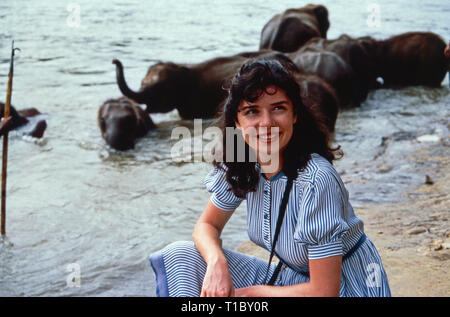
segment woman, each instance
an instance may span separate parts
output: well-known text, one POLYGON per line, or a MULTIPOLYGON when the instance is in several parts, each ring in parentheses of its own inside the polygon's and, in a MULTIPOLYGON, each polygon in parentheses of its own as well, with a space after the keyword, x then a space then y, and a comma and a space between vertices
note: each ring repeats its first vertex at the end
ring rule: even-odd
POLYGON ((215 167, 207 177, 205 183, 212 196, 196 225, 193 234, 194 242, 177 242, 150 256, 150 260, 157 276, 157 296, 249 296, 254 297, 271 296, 390 296, 388 281, 379 256, 373 244, 364 234, 362 221, 355 216, 342 181, 331 164, 339 150, 329 148, 329 136, 327 130, 319 126, 313 115, 301 102, 300 88, 287 69, 295 69, 274 59, 261 59, 245 63, 233 79, 223 114, 223 130, 232 127, 240 130, 245 141, 246 162, 227 159, 227 152, 238 150, 236 144, 229 145, 224 134, 224 162, 215 162, 215 167), (254 242, 270 251, 276 239, 275 252, 281 263, 281 269, 275 278, 276 264, 269 265, 263 260, 221 248, 220 234, 233 212, 245 198, 247 202, 247 220, 249 237, 254 242), (288 182, 292 184, 292 188, 288 192, 286 208, 280 207, 288 182), (275 233, 280 210, 285 210, 285 215, 281 216, 279 234, 275 233), (274 281, 273 285, 265 285, 270 275, 274 281), (249 153, 255 154, 256 160, 251 160, 249 153))

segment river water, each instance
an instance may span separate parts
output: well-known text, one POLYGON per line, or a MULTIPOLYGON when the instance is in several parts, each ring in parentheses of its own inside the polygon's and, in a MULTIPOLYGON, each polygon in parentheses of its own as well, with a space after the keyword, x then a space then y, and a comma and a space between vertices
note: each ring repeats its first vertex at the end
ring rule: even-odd
MULTIPOLYGON (((159 128, 138 142, 136 149, 122 153, 109 150, 101 137, 96 123, 97 109, 105 99, 121 96, 115 82, 115 69, 110 60, 117 58, 123 62, 129 86, 137 89, 148 67, 157 60, 187 63, 258 49, 261 28, 274 14, 303 4, 293 0, 267 1, 230 0, 98 1, 3 0, 0 4, 0 93, 6 92, 11 40, 22 50, 16 53, 13 104, 16 108, 37 107, 43 114, 49 126, 42 141, 21 138, 20 133, 11 133, 9 143, 7 197, 7 235, 0 245, 0 296, 154 296, 154 277, 148 262, 148 254, 176 240, 191 239, 191 232, 209 197, 203 186, 203 179, 212 166, 205 162, 173 162, 170 148, 179 140, 171 140, 172 129, 180 125, 193 129, 193 121, 181 121, 176 112, 152 115, 159 128)), ((427 140, 448 140, 450 92, 447 77, 440 90, 418 87, 399 90, 381 90, 371 93, 362 107, 339 114, 334 142, 341 145, 346 156, 335 164, 347 185, 356 213, 359 206, 402 200, 400 192, 423 182, 423 175, 416 175, 401 159, 406 144, 427 140), (374 167, 372 162, 387 152, 400 159, 378 163, 374 167)), ((328 38, 333 39, 344 33, 354 36, 370 35, 380 39, 406 31, 433 31, 449 41, 450 31, 448 22, 450 3, 443 1, 358 1, 325 1, 331 17, 328 38)), ((223 234, 224 246, 233 249, 241 242, 247 240, 244 203, 231 219, 223 234)))

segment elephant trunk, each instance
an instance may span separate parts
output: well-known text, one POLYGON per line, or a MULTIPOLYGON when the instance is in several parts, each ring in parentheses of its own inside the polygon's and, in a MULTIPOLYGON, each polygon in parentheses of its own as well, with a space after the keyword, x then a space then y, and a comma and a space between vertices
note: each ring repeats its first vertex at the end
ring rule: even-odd
POLYGON ((123 67, 122 63, 118 60, 117 59, 113 59, 112 63, 116 65, 116 77, 119 88, 123 95, 131 99, 140 104, 145 104, 145 99, 142 93, 136 92, 130 89, 127 84, 124 77, 123 67))

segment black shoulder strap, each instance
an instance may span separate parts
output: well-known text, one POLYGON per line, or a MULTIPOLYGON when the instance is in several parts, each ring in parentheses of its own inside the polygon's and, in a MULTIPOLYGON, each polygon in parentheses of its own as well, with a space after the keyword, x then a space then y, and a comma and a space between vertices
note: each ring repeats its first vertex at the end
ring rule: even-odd
POLYGON ((270 269, 271 262, 275 252, 275 247, 278 239, 279 233, 281 228, 289 197, 290 192, 293 184, 293 179, 288 176, 288 179, 282 199, 278 216, 272 247, 267 270, 266 275, 264 280, 264 284, 273 285, 282 265, 281 259, 273 275, 267 284, 266 282, 270 269))

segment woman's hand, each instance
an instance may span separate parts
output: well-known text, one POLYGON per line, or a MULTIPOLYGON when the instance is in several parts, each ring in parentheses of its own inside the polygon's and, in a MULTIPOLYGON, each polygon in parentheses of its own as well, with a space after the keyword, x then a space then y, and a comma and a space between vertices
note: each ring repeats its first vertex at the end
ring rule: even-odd
POLYGON ((206 273, 203 282, 201 293, 200 297, 234 297, 234 288, 231 277, 226 260, 218 261, 215 262, 208 265, 206 273))

